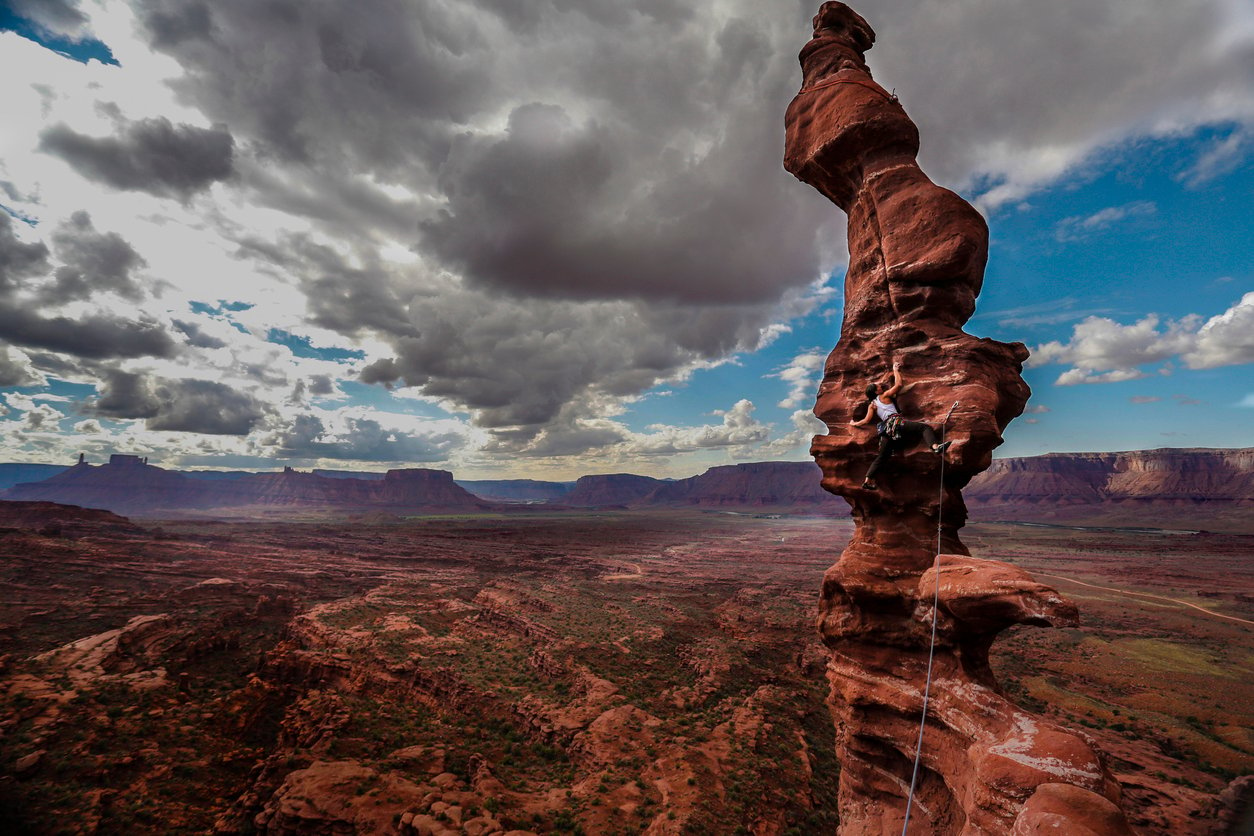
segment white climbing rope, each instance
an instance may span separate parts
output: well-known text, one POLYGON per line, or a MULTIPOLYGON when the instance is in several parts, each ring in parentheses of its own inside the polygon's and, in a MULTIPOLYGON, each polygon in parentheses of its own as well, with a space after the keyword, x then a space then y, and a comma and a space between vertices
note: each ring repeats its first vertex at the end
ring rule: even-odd
MULTIPOLYGON (((922 711, 906 810, 901 836, 907 836, 907 832, 916 788, 932 680, 934 653, 936 642, 938 615, 940 580, 940 561, 943 513, 945 450, 942 448, 940 467, 938 498, 937 543, 933 566, 935 573, 931 633, 922 711)), ((945 440, 946 424, 959 404, 956 400, 946 415, 941 426, 941 445, 945 440)))

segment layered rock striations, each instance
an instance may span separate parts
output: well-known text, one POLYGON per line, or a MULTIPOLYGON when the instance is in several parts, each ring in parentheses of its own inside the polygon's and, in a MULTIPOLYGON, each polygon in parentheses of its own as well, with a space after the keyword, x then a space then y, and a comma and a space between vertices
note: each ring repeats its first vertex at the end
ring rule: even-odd
POLYGON ((982 503, 1021 506, 1105 503, 1162 508, 1177 504, 1192 508, 1204 502, 1211 511, 1226 506, 1248 508, 1254 501, 1254 447, 1228 450, 1202 449, 1164 449, 1106 453, 1057 453, 1028 458, 1000 459, 974 481, 968 494, 982 503))
POLYGON ((1120 791, 1095 749, 1083 737, 1026 713, 1003 696, 988 665, 988 650, 998 631, 1015 624, 1065 625, 1077 619, 1074 606, 1015 566, 971 558, 957 535, 967 516, 960 489, 987 467, 1008 423, 1022 412, 1030 392, 1020 375, 1025 346, 975 338, 961 329, 973 312, 987 257, 988 227, 977 211, 956 194, 933 183, 917 165, 919 131, 894 96, 873 80, 863 57, 876 38, 868 22, 843 3, 825 2, 814 19, 814 36, 800 53, 804 84, 786 112, 785 168, 846 211, 850 254, 840 339, 827 360, 815 410, 829 432, 814 439, 811 452, 822 470, 822 487, 848 500, 856 526, 851 542, 823 579, 818 630, 831 653, 829 669, 839 757, 841 834, 901 833, 910 796, 910 832, 931 834, 1130 833, 1118 806, 1120 791), (849 426, 867 410, 866 384, 886 381, 895 362, 909 385, 896 400, 906 417, 938 424, 955 402, 945 433, 954 442, 944 461, 921 444, 895 457, 872 491, 860 486, 877 449, 874 430, 849 426), (937 634, 936 657, 916 789, 910 787, 934 620, 937 634))

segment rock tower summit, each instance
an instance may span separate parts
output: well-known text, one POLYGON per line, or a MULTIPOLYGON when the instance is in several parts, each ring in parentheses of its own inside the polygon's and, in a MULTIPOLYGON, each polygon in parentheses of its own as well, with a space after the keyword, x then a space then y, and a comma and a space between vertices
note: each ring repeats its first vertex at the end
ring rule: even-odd
POLYGON ((937 640, 927 720, 910 817, 910 832, 922 834, 1131 834, 1119 805, 1120 789, 1089 740, 1024 711, 1004 697, 988 665, 988 651, 997 633, 1013 624, 1066 625, 1076 622, 1075 606, 1013 565, 971 557, 957 535, 967 516, 960 489, 987 467, 1007 425, 1023 411, 1030 392, 1020 375, 1026 347, 973 337, 961 330, 974 311, 988 253, 988 228, 982 216, 960 196, 933 183, 918 165, 919 131, 895 97, 873 79, 864 59, 876 36, 866 20, 842 2, 825 2, 815 17, 813 38, 801 49, 802 87, 787 110, 784 168, 831 200, 848 214, 849 261, 840 339, 827 360, 815 410, 829 433, 815 437, 811 451, 822 470, 822 487, 848 500, 855 522, 854 537, 822 582, 819 630, 831 654, 829 670, 840 767, 841 834, 898 834, 903 826, 912 776, 934 618, 937 640), (860 486, 877 449, 874 429, 849 425, 866 410, 866 384, 887 380, 896 361, 908 385, 897 400, 906 416, 937 424, 956 401, 946 434, 954 442, 945 462, 922 446, 894 458, 873 492, 860 486))

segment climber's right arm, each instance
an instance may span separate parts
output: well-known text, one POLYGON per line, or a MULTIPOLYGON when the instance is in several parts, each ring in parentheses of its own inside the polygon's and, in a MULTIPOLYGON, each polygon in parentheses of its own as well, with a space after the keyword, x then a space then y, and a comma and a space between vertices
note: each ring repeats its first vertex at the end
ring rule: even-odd
POLYGON ((881 400, 886 402, 896 397, 903 387, 903 382, 900 369, 901 365, 900 361, 895 361, 892 368, 893 374, 893 385, 880 396, 881 400))
POLYGON ((861 427, 870 423, 876 416, 876 411, 873 403, 868 403, 866 412, 863 418, 850 424, 853 427, 861 427))

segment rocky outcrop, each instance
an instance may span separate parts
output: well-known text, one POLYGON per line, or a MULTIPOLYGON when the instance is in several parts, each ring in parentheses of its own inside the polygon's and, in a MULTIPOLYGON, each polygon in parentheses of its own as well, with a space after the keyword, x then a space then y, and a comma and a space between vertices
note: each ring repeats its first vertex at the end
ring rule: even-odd
POLYGON ((0 501, 0 529, 28 530, 50 536, 74 537, 105 532, 115 535, 122 534, 143 534, 145 530, 123 517, 107 511, 49 502, 0 501))
POLYGON ((649 477, 630 474, 585 475, 578 479, 573 490, 559 501, 558 504, 581 507, 599 507, 626 506, 639 503, 664 483, 660 480, 649 477))
POLYGON ((659 486, 645 501, 650 505, 713 507, 738 507, 789 510, 844 511, 844 505, 820 487, 818 470, 809 462, 760 462, 714 467, 700 475, 659 486))
POLYGON ((148 509, 202 506, 207 495, 206 486, 183 475, 146 464, 136 457, 115 455, 107 465, 94 466, 82 462, 40 482, 18 484, 3 493, 5 500, 42 501, 102 509, 121 514, 141 513, 148 509))
POLYGON ((156 665, 171 648, 185 642, 189 633, 167 614, 134 616, 123 627, 80 639, 36 656, 36 660, 80 687, 106 679, 121 680, 136 688, 157 688, 166 682, 166 669, 156 665))
POLYGON ((1076 610, 1057 593, 1009 565, 970 558, 957 533, 967 518, 960 490, 987 466, 1007 424, 1022 412, 1030 392, 1019 373, 1028 353, 1022 345, 975 338, 961 329, 974 310, 987 256, 988 228, 979 213, 956 194, 933 183, 917 165, 919 132, 895 97, 873 80, 863 57, 876 37, 867 21, 843 3, 825 2, 814 19, 814 35, 800 53, 804 84, 786 112, 785 167, 848 213, 849 260, 840 340, 828 358, 814 413, 829 427, 811 446, 826 490, 847 498, 856 524, 852 540, 822 582, 819 630, 832 655, 829 671, 837 729, 842 834, 901 833, 909 805, 911 832, 949 834, 1068 832, 1130 833, 1118 807, 1120 791, 1098 754, 1083 738, 1023 712, 1000 693, 988 666, 988 649, 998 630, 1013 624, 1073 624, 1076 610), (947 436, 954 442, 946 460, 919 445, 897 457, 874 490, 860 487, 877 448, 873 429, 849 426, 867 410, 866 384, 884 381, 896 363, 911 386, 897 400, 906 417, 938 423, 954 403, 947 436), (930 666, 932 698, 922 747, 915 749, 930 666), (928 661, 933 626, 936 638, 935 666, 928 661), (918 784, 911 783, 917 753, 918 784))
POLYGON ((368 492, 369 504, 398 508, 437 509, 481 509, 489 507, 455 483, 451 472, 439 470, 415 469, 388 470, 381 482, 367 482, 374 489, 368 492))
POLYGON ((844 505, 818 486, 814 464, 807 462, 756 462, 712 467, 699 475, 684 479, 667 481, 629 474, 618 474, 581 477, 571 492, 550 501, 554 504, 582 507, 670 507, 735 508, 832 513, 844 513, 844 505))

